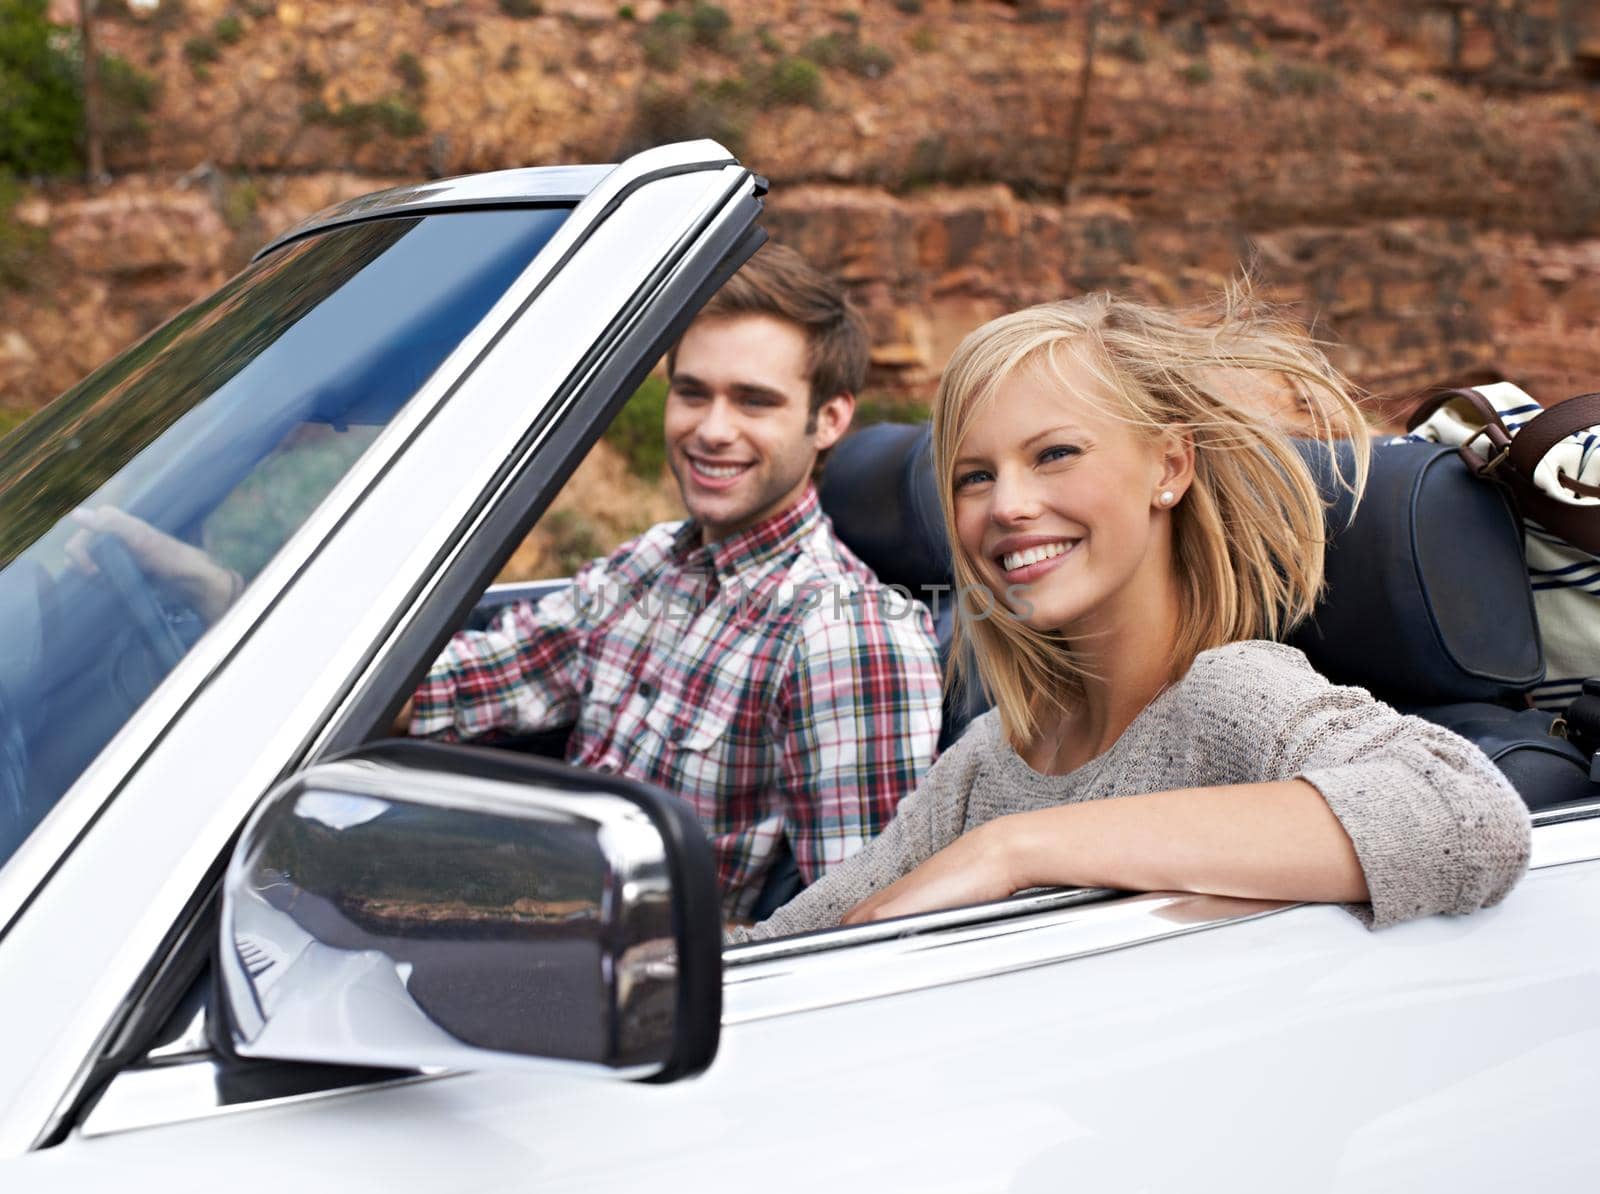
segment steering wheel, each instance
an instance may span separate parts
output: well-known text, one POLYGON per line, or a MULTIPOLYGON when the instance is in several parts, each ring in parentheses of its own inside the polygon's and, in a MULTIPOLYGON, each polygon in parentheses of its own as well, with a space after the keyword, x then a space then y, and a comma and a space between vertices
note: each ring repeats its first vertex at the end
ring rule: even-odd
POLYGON ((116 598, 130 617, 136 629, 155 657, 163 675, 172 670, 186 653, 187 648, 156 598, 152 584, 140 569, 125 544, 113 534, 98 534, 86 550, 116 598))

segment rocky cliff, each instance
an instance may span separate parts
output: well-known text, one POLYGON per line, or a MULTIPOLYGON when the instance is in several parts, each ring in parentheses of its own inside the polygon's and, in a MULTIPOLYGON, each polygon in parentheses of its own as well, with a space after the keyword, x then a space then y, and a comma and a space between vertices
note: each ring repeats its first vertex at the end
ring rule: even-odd
POLYGON ((21 411, 42 402, 241 266, 269 235, 326 203, 397 181, 531 163, 609 159, 652 140, 715 134, 773 180, 770 229, 848 279, 876 331, 874 388, 895 399, 924 400, 952 343, 981 319, 1022 303, 1108 286, 1163 300, 1201 299, 1248 266, 1271 298, 1293 304, 1356 378, 1395 407, 1428 382, 1506 376, 1551 399, 1600 383, 1600 13, 1575 0, 1150 0, 966 0, 613 3, 608 0, 433 0, 375 5, 315 0, 147 0, 136 9, 101 0, 98 42, 150 76, 156 103, 107 148, 111 180, 94 185, 32 182, 22 186, 8 223, 30 246, 20 284, 0 290, 0 405, 21 411))

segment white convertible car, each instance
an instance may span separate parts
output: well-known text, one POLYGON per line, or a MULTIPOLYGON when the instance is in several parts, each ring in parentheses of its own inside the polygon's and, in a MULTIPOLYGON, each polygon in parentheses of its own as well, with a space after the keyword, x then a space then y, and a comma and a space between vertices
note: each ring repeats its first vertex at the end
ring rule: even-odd
POLYGON ((408 690, 638 382, 709 293, 758 245, 763 180, 701 141, 649 151, 619 166, 521 170, 405 188, 336 207, 276 241, 238 278, 99 371, 0 444, 0 1189, 392 1194, 396 1191, 994 1191, 1583 1190, 1600 1186, 1600 1147, 1591 1136, 1600 1084, 1600 799, 1535 789, 1532 873, 1499 908, 1370 933, 1344 910, 1167 894, 1037 891, 995 904, 723 950, 708 848, 680 804, 647 787, 517 751, 379 741, 408 690), (68 562, 76 507, 115 506, 209 552, 250 580, 210 627, 111 538, 94 541, 92 571, 68 562))

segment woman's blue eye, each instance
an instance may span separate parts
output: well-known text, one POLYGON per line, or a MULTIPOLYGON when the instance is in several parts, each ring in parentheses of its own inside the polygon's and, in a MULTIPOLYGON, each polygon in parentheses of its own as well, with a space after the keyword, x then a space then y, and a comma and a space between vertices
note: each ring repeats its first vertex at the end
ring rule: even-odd
POLYGON ((983 470, 972 470, 957 477, 955 481, 955 488, 959 490, 973 484, 982 483, 990 479, 990 474, 983 470))
POLYGON ((1042 464, 1066 459, 1081 454, 1081 449, 1075 445, 1058 445, 1046 449, 1040 453, 1039 459, 1042 464))

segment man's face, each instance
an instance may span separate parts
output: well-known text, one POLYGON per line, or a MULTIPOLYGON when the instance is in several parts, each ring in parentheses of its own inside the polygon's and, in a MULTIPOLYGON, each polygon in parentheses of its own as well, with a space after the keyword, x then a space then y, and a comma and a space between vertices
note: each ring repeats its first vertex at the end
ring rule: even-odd
POLYGON ((854 408, 853 395, 837 395, 823 402, 814 419, 810 418, 806 338, 795 324, 764 314, 697 319, 679 342, 665 410, 665 435, 669 462, 688 512, 700 525, 705 543, 723 539, 787 508, 805 492, 817 454, 836 443, 847 428, 854 408))

